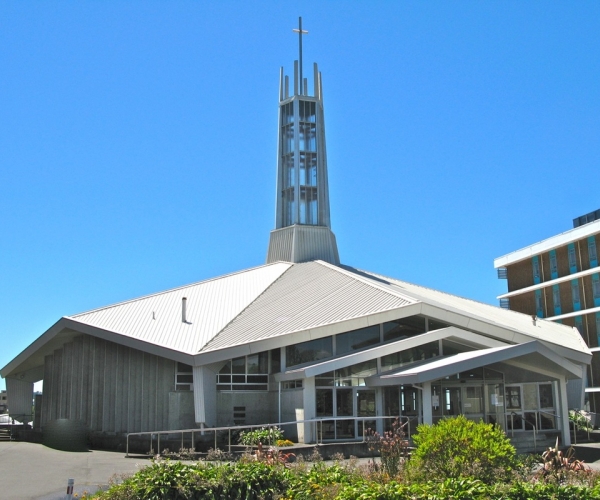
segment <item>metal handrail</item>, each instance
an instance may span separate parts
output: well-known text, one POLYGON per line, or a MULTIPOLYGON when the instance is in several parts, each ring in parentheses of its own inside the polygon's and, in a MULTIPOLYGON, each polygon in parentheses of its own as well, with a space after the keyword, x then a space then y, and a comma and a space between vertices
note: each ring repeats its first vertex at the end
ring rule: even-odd
MULTIPOLYGON (((22 418, 25 417, 31 417, 32 421, 33 420, 34 414, 11 414, 9 413, 8 415, 12 422, 10 429, 10 436, 11 442, 14 438, 14 432, 15 420, 19 421, 24 419, 22 418)), ((27 426, 29 424, 26 422, 21 422, 21 425, 27 426)))
MULTIPOLYGON (((577 434, 578 430, 580 427, 577 423, 576 421, 572 421, 574 429, 574 442, 575 446, 577 443, 577 434)), ((583 418, 588 418, 578 409, 574 409, 570 411, 572 411, 577 415, 579 415, 583 418)), ((590 434, 589 425, 585 427, 586 432, 587 430, 588 442, 590 439, 590 434)))
POLYGON ((347 420, 362 421, 363 431, 363 443, 365 440, 365 421, 373 420, 400 419, 406 419, 409 431, 407 436, 410 440, 410 421, 415 420, 419 420, 419 417, 397 416, 371 416, 367 417, 323 417, 314 419, 298 420, 266 424, 258 424, 189 429, 177 430, 155 431, 147 431, 127 433, 126 440, 126 456, 129 456, 129 436, 150 436, 150 448, 152 449, 155 435, 157 438, 157 454, 160 454, 160 435, 181 434, 181 449, 184 449, 184 434, 191 433, 192 445, 194 442, 194 435, 199 432, 203 435, 208 432, 214 432, 215 446, 217 450, 217 433, 220 431, 227 431, 228 435, 228 451, 231 452, 231 431, 259 428, 279 427, 306 423, 311 424, 314 431, 316 444, 322 444, 322 426, 323 422, 342 420, 347 420), (320 426, 321 433, 318 432, 320 426), (319 442, 319 435, 321 438, 319 442))

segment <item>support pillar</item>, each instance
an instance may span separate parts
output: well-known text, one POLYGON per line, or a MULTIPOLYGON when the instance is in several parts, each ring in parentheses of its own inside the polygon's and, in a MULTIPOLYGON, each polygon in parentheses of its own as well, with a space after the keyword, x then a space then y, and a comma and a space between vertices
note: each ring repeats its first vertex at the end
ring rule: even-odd
POLYGON ((559 391, 560 417, 560 427, 562 430, 562 446, 571 446, 570 432, 567 391, 565 377, 561 376, 559 379, 559 391))
POLYGON ((197 366, 193 367, 194 396, 195 424, 203 424, 207 427, 217 426, 216 374, 210 367, 206 366, 197 366))
MULTIPOLYGON (((296 409, 296 416, 297 420, 307 420, 316 418, 316 404, 315 381, 315 377, 309 377, 303 380, 303 409, 296 409)), ((298 432, 298 441, 301 443, 311 443, 316 441, 315 424, 311 422, 312 423, 297 424, 298 432)))
POLYGON ((431 382, 424 382, 422 386, 423 390, 422 391, 423 417, 423 423, 429 425, 433 424, 432 399, 431 382))

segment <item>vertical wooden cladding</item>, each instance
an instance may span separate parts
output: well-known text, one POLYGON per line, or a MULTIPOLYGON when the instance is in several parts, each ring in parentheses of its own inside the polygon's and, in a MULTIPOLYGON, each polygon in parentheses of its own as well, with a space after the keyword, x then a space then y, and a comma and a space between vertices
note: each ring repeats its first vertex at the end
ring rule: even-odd
POLYGON ((168 429, 168 402, 169 392, 174 390, 176 362, 90 336, 80 336, 45 357, 44 382, 44 393, 42 413, 42 425, 51 420, 61 418, 80 419, 86 422, 91 430, 118 433, 168 429))

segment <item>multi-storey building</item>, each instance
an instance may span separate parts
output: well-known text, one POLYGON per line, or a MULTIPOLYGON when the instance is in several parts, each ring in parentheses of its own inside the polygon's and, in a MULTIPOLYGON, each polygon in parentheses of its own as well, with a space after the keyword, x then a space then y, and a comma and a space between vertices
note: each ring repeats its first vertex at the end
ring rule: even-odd
POLYGON ((8 405, 7 391, 5 390, 0 390, 0 413, 3 413, 7 411, 8 405))
POLYGON ((586 392, 590 410, 600 414, 600 269, 598 257, 600 250, 600 209, 572 220, 574 228, 567 231, 495 259, 494 265, 498 270, 498 277, 507 279, 508 291, 498 297, 502 307, 528 314, 535 318, 541 318, 577 328, 585 341, 593 353, 592 363, 587 373, 586 392))

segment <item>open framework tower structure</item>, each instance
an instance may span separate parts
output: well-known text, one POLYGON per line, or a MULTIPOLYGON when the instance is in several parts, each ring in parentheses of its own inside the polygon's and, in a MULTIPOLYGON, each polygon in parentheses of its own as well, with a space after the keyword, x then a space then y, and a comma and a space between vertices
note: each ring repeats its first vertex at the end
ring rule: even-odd
POLYGON ((323 99, 321 75, 315 62, 314 67, 314 95, 308 95, 308 80, 302 77, 301 63, 294 61, 293 95, 290 95, 289 77, 280 69, 279 112, 276 220, 276 229, 271 232, 267 259, 267 263, 282 261, 297 263, 319 259, 334 264, 340 264, 335 236, 331 230, 325 137, 323 99))

